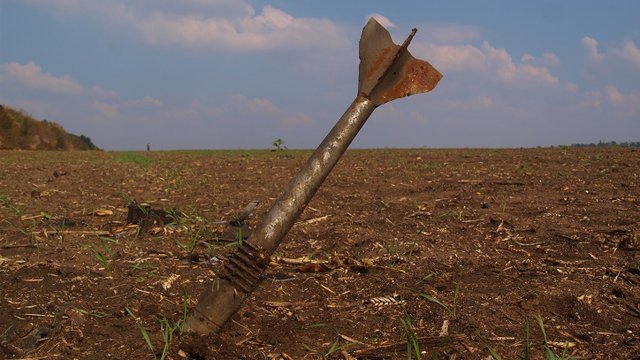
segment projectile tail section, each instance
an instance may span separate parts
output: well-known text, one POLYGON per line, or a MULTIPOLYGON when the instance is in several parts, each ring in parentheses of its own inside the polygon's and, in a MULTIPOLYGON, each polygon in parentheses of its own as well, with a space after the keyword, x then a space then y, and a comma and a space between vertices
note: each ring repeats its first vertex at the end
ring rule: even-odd
POLYGON ((360 64, 359 69, 359 95, 368 98, 378 106, 398 98, 431 91, 442 78, 442 74, 426 61, 414 58, 407 49, 417 30, 413 28, 412 32, 402 45, 394 44, 388 31, 372 17, 363 29, 359 47, 360 64))

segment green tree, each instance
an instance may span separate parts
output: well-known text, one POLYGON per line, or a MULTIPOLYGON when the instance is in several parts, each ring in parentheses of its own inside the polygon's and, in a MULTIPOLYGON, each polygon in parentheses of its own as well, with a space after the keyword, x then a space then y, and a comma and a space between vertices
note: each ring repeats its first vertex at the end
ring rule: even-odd
POLYGON ((279 138, 272 142, 272 145, 276 148, 271 151, 283 151, 287 149, 288 148, 284 145, 285 141, 283 139, 279 138))

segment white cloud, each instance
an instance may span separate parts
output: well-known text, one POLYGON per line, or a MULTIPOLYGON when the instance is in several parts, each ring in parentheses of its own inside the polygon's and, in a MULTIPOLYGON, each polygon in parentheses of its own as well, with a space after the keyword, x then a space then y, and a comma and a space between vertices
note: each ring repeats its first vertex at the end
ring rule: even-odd
POLYGON ((112 119, 118 116, 119 112, 118 106, 114 104, 107 103, 101 102, 95 102, 94 107, 100 117, 104 119, 112 119))
POLYGON ((584 98, 580 104, 577 106, 581 109, 587 109, 587 110, 591 108, 598 109, 602 106, 602 100, 603 96, 601 92, 595 91, 590 91, 585 93, 584 98))
POLYGON ((411 52, 418 57, 426 59, 436 67, 440 72, 457 71, 480 70, 485 68, 487 59, 484 53, 478 48, 472 45, 438 45, 430 43, 415 42, 412 46, 411 52))
POLYGON ((422 38, 428 39, 437 43, 448 44, 469 42, 480 38, 480 32, 476 27, 456 24, 429 24, 420 33, 422 38))
POLYGON ((285 12, 266 5, 259 15, 233 19, 209 17, 207 18, 195 15, 177 17, 159 14, 140 20, 139 28, 146 42, 157 45, 172 44, 186 46, 209 47, 233 51, 258 51, 278 49, 335 48, 347 47, 347 43, 341 29, 328 19, 295 18, 285 12))
POLYGON ((396 26, 390 19, 378 13, 373 13, 366 16, 365 21, 366 22, 371 18, 373 18, 384 27, 388 29, 393 28, 396 26))
POLYGON ((179 1, 171 0, 138 0, 127 4, 132 7, 136 12, 144 12, 150 9, 159 8, 174 14, 200 14, 204 16, 211 16, 215 15, 223 17, 233 17, 252 16, 256 13, 254 9, 247 1, 229 0, 183 0, 179 1))
POLYGON ((444 102, 444 107, 449 111, 462 111, 474 113, 478 111, 492 108, 496 105, 496 101, 492 97, 488 95, 482 95, 478 96, 472 96, 468 98, 462 98, 452 99, 444 102))
POLYGON ((313 119, 309 115, 302 113, 293 113, 281 119, 281 124, 286 127, 292 127, 305 126, 309 125, 313 123, 313 119))
POLYGON ((599 63, 603 60, 603 55, 599 53, 598 48, 598 41, 590 37, 586 36, 581 41, 583 46, 587 51, 588 60, 593 63, 599 63))
POLYGON ((620 117, 625 118, 637 118, 640 114, 640 92, 621 93, 615 86, 608 86, 604 88, 603 92, 608 102, 614 109, 614 113, 620 117))
POLYGON ((515 64, 511 57, 505 49, 499 49, 492 47, 486 40, 482 45, 482 51, 487 57, 487 62, 489 67, 494 69, 502 81, 509 84, 518 85, 544 84, 551 85, 558 83, 558 79, 550 74, 549 70, 545 67, 536 66, 524 64, 515 64))
POLYGON ((610 104, 614 105, 618 105, 622 103, 624 98, 623 96, 617 88, 613 86, 607 86, 604 91, 610 104))
POLYGON ((551 66, 555 67, 560 65, 560 61, 558 57, 553 53, 546 53, 539 57, 535 57, 527 53, 522 56, 521 61, 528 64, 532 65, 541 66, 551 66))
POLYGON ((81 93, 83 89, 81 85, 70 77, 66 76, 57 77, 48 73, 43 71, 40 67, 33 62, 23 64, 12 62, 2 64, 3 73, 2 78, 14 81, 21 85, 54 93, 63 93, 76 94, 81 93))
MULTIPOLYGON (((438 45, 431 43, 416 43, 412 52, 417 56, 426 59, 442 72, 456 72, 469 71, 484 74, 494 75, 505 84, 516 86, 554 85, 559 82, 558 78, 552 75, 547 67, 533 65, 526 63, 515 63, 512 58, 506 50, 495 48, 485 40, 480 47, 469 45, 438 45)), ((552 59, 552 55, 546 58, 552 59)))
POLYGON ((234 95, 231 100, 231 111, 236 112, 248 114, 262 114, 277 115, 283 112, 274 104, 270 100, 262 98, 249 98, 245 96, 241 95, 234 95))
POLYGON ((409 113, 409 118, 415 122, 418 123, 428 123, 429 121, 425 114, 421 112, 413 111, 409 113))
POLYGON ((255 119, 257 115, 262 121, 280 126, 289 127, 294 126, 294 127, 312 124, 314 120, 309 116, 303 113, 286 111, 282 109, 268 99, 262 98, 252 98, 241 95, 236 95, 231 97, 220 113, 221 117, 230 118, 238 118, 255 119))
POLYGON ((627 61, 633 65, 636 69, 640 70, 640 50, 633 41, 628 41, 618 52, 621 58, 627 61))
POLYGON ((564 88, 568 91, 572 93, 575 93, 577 90, 577 85, 574 83, 569 81, 565 81, 564 84, 564 88))
POLYGON ((617 87, 609 85, 603 88, 602 90, 592 91, 585 93, 584 97, 579 107, 584 110, 589 110, 596 109, 600 110, 610 108, 612 114, 622 118, 633 118, 640 115, 640 92, 622 93, 617 87))
POLYGON ((53 7, 57 10, 85 13, 98 16, 111 24, 126 25, 135 30, 146 43, 158 46, 171 46, 209 48, 224 51, 252 52, 257 51, 306 49, 344 49, 350 44, 343 30, 329 19, 313 18, 297 18, 283 11, 268 5, 258 14, 247 1, 217 0, 195 0, 181 1, 178 6, 175 1, 161 0, 156 1, 144 0, 136 2, 117 0, 106 2, 71 0, 29 0, 40 7, 53 7))
POLYGON ((487 107, 487 108, 492 106, 494 102, 493 103, 493 99, 489 96, 485 96, 487 95, 479 97, 479 102, 483 107, 487 107))
POLYGON ((626 42, 620 47, 615 47, 601 52, 598 47, 598 41, 588 36, 582 39, 582 45, 587 51, 587 64, 590 66, 614 66, 621 63, 627 64, 637 70, 640 70, 640 50, 635 43, 636 42, 630 40, 626 42))
POLYGON ((137 104, 148 106, 160 106, 164 104, 159 100, 150 96, 146 95, 148 96, 144 96, 143 99, 135 101, 134 103, 137 104))
POLYGON ((128 21, 132 21, 146 14, 150 14, 162 10, 172 14, 181 15, 188 14, 215 15, 223 17, 250 16, 255 13, 253 7, 245 1, 240 0, 183 0, 179 1, 169 0, 138 0, 134 1, 122 0, 97 1, 86 0, 22 0, 38 7, 51 9, 59 16, 83 14, 91 14, 106 18, 112 21, 118 19, 128 21))
POLYGON ((102 98, 113 98, 117 97, 117 94, 113 91, 105 89, 99 86, 95 86, 91 88, 91 93, 97 97, 102 98))

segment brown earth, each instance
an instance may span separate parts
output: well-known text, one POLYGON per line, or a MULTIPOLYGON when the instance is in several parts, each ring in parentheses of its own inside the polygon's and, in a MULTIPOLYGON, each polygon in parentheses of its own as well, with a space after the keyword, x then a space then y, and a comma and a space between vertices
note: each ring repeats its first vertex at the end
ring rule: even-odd
POLYGON ((42 359, 147 359, 161 356, 166 344, 167 359, 298 359, 407 358, 407 337, 427 359, 487 359, 491 351, 505 359, 520 359, 526 347, 532 360, 544 358, 544 341, 537 317, 543 321, 550 350, 560 357, 563 351, 577 359, 640 359, 640 151, 622 148, 553 149, 497 150, 360 150, 347 152, 284 241, 259 288, 219 334, 205 339, 179 333, 185 300, 191 309, 206 282, 222 265, 237 243, 223 222, 234 218, 252 199, 261 201, 248 223, 254 227, 310 153, 289 151, 283 153, 261 152, 0 152, 0 357, 42 359), (127 205, 133 200, 150 203, 152 208, 176 218, 175 223, 127 226, 127 205), (530 345, 526 345, 525 329, 528 325, 530 345))

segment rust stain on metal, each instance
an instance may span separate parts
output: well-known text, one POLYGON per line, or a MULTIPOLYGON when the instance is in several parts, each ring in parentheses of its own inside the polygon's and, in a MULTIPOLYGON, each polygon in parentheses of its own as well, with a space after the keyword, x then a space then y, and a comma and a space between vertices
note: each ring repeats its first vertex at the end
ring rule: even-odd
POLYGON ((379 95, 381 102, 385 103, 395 99, 412 95, 418 93, 432 90, 437 84, 441 77, 440 73, 436 71, 429 63, 412 58, 407 61, 403 67, 403 76, 399 76, 399 81, 390 88, 379 95))
POLYGON ((401 45, 394 44, 388 31, 375 21, 371 21, 365 26, 360 42, 360 54, 361 62, 360 66, 359 95, 369 98, 378 106, 395 99, 432 90, 440 79, 442 75, 426 61, 415 59, 409 52, 407 48, 418 30, 413 28, 410 34, 401 45))
POLYGON ((389 54, 395 50, 394 47, 388 47, 383 49, 381 53, 374 62, 370 69, 367 73, 365 77, 367 82, 373 80, 379 80, 378 78, 372 79, 377 74, 382 70, 382 71, 386 70, 383 67, 388 61, 389 54))
POLYGON ((303 210, 377 106, 398 98, 429 91, 435 87, 442 75, 426 61, 416 59, 406 50, 417 30, 413 30, 401 46, 394 44, 388 31, 371 18, 363 30, 360 42, 360 58, 358 95, 333 128, 277 199, 262 221, 238 250, 230 257, 221 273, 208 283, 196 306, 191 312, 186 323, 187 330, 203 334, 219 331, 227 320, 236 312, 242 303, 257 287, 272 255, 303 210))

